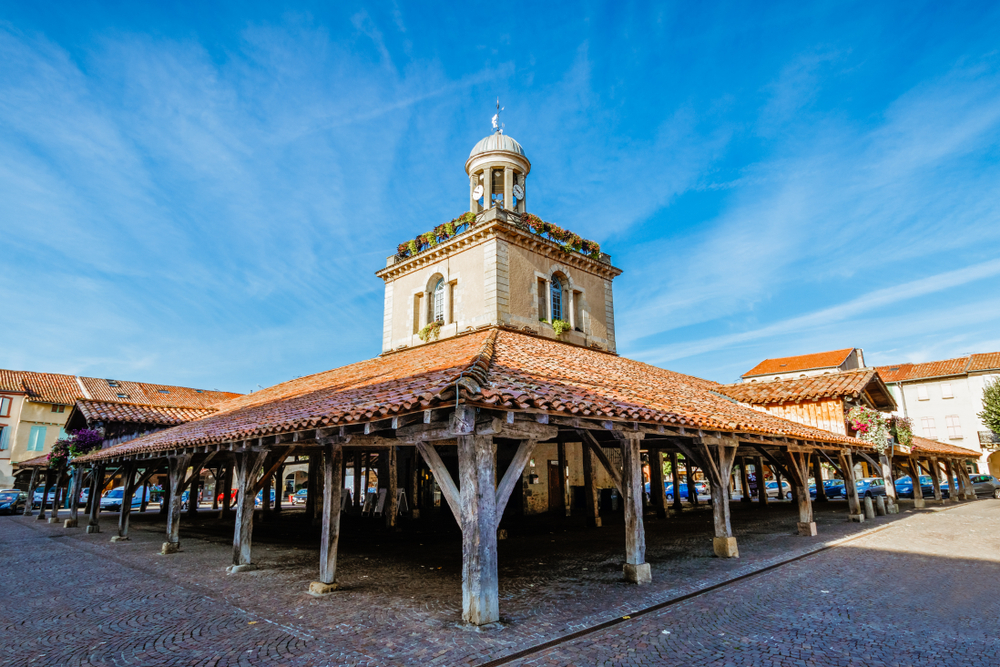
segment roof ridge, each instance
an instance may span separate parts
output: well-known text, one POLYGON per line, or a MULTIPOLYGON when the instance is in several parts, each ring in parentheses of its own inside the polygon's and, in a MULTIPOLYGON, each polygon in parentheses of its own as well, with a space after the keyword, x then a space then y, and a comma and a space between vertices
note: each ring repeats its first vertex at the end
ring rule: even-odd
POLYGON ((138 403, 130 401, 114 401, 99 399, 87 398, 89 399, 77 399, 77 402, 86 403, 98 404, 131 406, 147 408, 166 409, 197 410, 205 410, 217 412, 218 408, 214 406, 188 406, 173 404, 168 404, 138 403))

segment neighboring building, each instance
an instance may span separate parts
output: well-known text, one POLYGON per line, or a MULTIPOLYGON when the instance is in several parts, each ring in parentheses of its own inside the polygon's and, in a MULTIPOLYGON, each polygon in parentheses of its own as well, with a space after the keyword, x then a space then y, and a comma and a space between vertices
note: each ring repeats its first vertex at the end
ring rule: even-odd
POLYGON ((879 366, 878 370, 892 392, 902 414, 912 420, 914 434, 932 440, 949 443, 970 450, 975 450, 979 458, 977 472, 987 472, 1000 478, 1000 435, 992 433, 984 426, 977 414, 983 410, 982 398, 985 385, 1000 377, 1000 352, 967 355, 949 360, 879 366))
POLYGON ((859 348, 846 348, 839 350, 773 359, 766 359, 741 376, 743 382, 765 382, 807 377, 842 372, 864 368, 863 350, 859 348))
POLYGON ((23 371, 0 370, 0 487, 13 484, 13 465, 47 454, 57 440, 67 435, 67 431, 90 426, 108 429, 109 444, 116 444, 139 434, 179 423, 213 412, 216 404, 241 394, 162 385, 58 374, 23 371))
POLYGON ((718 391, 738 401, 775 416, 824 429, 836 433, 848 435, 845 418, 848 412, 854 405, 860 405, 884 412, 893 412, 897 406, 888 388, 874 369, 861 369, 792 379, 774 380, 767 382, 746 382, 719 386, 718 391))

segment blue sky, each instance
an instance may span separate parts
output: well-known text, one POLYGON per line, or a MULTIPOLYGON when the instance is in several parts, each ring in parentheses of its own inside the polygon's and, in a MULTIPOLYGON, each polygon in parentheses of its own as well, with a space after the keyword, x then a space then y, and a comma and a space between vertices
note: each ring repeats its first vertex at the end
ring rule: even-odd
POLYGON ((382 283, 373 275, 399 242, 460 214, 467 205, 466 155, 488 132, 495 97, 501 97, 507 131, 523 145, 532 163, 530 211, 601 243, 625 272, 615 283, 619 353, 683 372, 729 383, 762 359, 859 345, 870 363, 926 360, 1000 348, 1000 5, 985 3, 537 3, 493 5, 363 4, 5 2, 0 14, 0 367, 81 374, 243 391, 374 356, 380 349, 382 283))

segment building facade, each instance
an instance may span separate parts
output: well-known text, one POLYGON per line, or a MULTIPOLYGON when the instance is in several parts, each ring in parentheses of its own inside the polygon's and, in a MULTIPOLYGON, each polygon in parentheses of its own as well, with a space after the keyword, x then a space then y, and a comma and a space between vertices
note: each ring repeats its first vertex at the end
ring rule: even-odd
POLYGON ((855 370, 865 368, 863 350, 859 348, 847 348, 839 350, 780 358, 766 359, 741 376, 742 382, 766 382, 808 377, 855 370))

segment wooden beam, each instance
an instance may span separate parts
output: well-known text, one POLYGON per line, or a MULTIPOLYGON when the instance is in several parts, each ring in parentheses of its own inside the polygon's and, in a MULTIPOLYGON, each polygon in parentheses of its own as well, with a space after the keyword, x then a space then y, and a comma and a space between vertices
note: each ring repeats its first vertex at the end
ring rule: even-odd
POLYGON ((615 470, 601 446, 590 432, 586 430, 579 430, 578 432, 583 440, 584 446, 589 448, 608 473, 621 496, 623 494, 622 475, 621 471, 615 470))
POLYGON ((496 511, 497 525, 498 527, 512 492, 518 487, 521 480, 524 467, 530 459, 531 454, 537 441, 525 439, 521 441, 509 466, 496 490, 496 511))
POLYGON ((322 530, 320 560, 320 583, 329 586, 335 583, 341 511, 341 489, 344 483, 341 477, 343 452, 340 445, 331 443, 324 446, 323 462, 324 490, 322 516, 322 530))
POLYGON ((475 625, 482 625, 497 622, 499 618, 499 610, 496 514, 495 463, 492 436, 463 435, 458 437, 458 454, 461 485, 461 509, 458 515, 463 535, 463 621, 475 625))
POLYGON ((285 450, 283 454, 278 454, 274 462, 265 473, 261 476, 259 480, 256 480, 253 486, 253 494, 255 495, 262 490, 267 482, 282 466, 290 454, 296 449, 295 444, 285 450))
POLYGON ((461 525, 461 503, 458 488, 455 484, 449 472, 432 444, 420 441, 415 444, 435 478, 444 498, 448 504, 457 522, 461 525))

